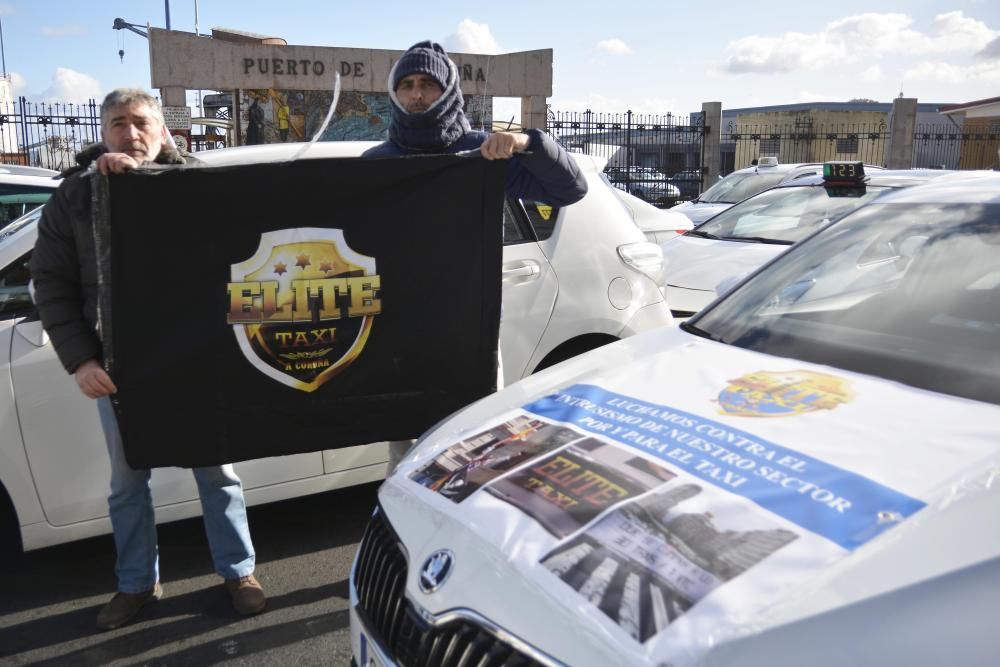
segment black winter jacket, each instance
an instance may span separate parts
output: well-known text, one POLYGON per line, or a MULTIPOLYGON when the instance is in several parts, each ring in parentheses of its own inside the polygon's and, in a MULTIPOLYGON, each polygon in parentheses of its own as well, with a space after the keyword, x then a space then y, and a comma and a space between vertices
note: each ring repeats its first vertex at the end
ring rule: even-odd
MULTIPOLYGON (((516 155, 507 161, 506 176, 506 193, 513 198, 538 201, 557 207, 566 206, 581 200, 587 191, 587 182, 573 158, 545 133, 537 129, 529 129, 524 131, 529 137, 529 153, 516 155)), ((440 153, 455 153, 479 148, 489 135, 480 131, 469 131, 451 145, 441 148, 440 153)), ((407 149, 390 140, 365 151, 363 158, 424 154, 418 151, 407 149)))
MULTIPOLYGON (((71 374, 83 363, 92 359, 101 360, 102 352, 98 331, 98 293, 97 262, 91 212, 91 192, 92 176, 86 169, 102 154, 109 151, 103 144, 95 144, 76 155, 77 165, 63 172, 64 181, 43 208, 38 228, 38 234, 29 266, 34 287, 34 301, 46 331, 64 368, 71 374)), ((162 150, 155 162, 159 164, 183 164, 194 159, 183 157, 172 148, 162 150)))

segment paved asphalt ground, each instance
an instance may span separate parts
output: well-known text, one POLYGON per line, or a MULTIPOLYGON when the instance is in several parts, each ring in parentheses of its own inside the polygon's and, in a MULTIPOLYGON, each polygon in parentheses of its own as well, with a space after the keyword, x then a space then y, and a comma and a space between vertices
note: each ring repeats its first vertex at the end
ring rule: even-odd
POLYGON ((373 484, 250 508, 249 520, 257 554, 257 575, 269 597, 266 611, 257 617, 242 618, 233 611, 220 579, 213 572, 200 518, 160 526, 161 579, 165 592, 163 599, 145 608, 137 620, 124 628, 102 633, 94 631, 95 615, 114 592, 114 549, 110 535, 28 553, 19 569, 0 572, 0 665, 140 665, 163 666, 218 665, 349 665, 348 577, 353 556, 375 502, 377 484, 373 484))

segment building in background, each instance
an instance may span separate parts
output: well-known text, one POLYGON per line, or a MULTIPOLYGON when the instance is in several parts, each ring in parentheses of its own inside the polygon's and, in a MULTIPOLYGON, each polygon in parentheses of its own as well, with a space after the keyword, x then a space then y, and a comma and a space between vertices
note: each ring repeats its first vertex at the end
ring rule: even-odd
MULTIPOLYGON (((403 51, 288 45, 285 39, 215 27, 210 36, 152 28, 149 32, 152 87, 159 88, 164 107, 186 106, 186 90, 219 91, 204 97, 205 117, 235 120, 235 144, 310 140, 322 125, 333 99, 333 91, 339 74, 340 94, 332 122, 324 129, 321 140, 381 140, 386 138, 389 119, 388 73, 403 51)), ((494 55, 450 53, 458 68, 467 114, 474 129, 491 129, 493 97, 520 97, 523 127, 545 127, 547 98, 552 94, 552 49, 494 55)), ((193 145, 199 147, 199 137, 210 143, 207 132, 192 135, 193 145)))
POLYGON ((960 104, 942 105, 940 112, 960 128, 964 139, 960 153, 958 169, 1000 169, 1000 158, 997 153, 1000 148, 1000 97, 995 97, 960 104))

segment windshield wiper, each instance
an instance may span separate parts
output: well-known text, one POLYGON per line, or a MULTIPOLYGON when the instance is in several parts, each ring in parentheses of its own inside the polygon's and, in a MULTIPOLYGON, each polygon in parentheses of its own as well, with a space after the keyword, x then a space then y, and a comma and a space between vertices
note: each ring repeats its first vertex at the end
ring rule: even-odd
POLYGON ((793 245, 793 241, 781 239, 776 239, 759 236, 727 236, 721 238, 725 240, 767 244, 788 245, 793 245))
POLYGON ((685 232, 685 236, 695 236, 712 240, 720 240, 720 237, 707 232, 702 231, 695 229, 685 232))
POLYGON ((679 327, 683 330, 694 335, 717 342, 724 343, 726 342, 720 337, 696 326, 687 321, 680 323, 679 327))

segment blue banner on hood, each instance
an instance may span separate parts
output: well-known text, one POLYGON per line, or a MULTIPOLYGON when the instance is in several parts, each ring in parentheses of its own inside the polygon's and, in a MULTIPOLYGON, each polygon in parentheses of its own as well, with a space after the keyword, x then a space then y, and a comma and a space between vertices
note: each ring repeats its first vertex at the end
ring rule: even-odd
POLYGON ((547 418, 564 422, 652 455, 680 470, 729 492, 740 495, 784 518, 849 550, 855 549, 925 506, 922 502, 862 476, 702 416, 607 391, 597 386, 580 384, 571 386, 525 406, 526 410, 547 418))

